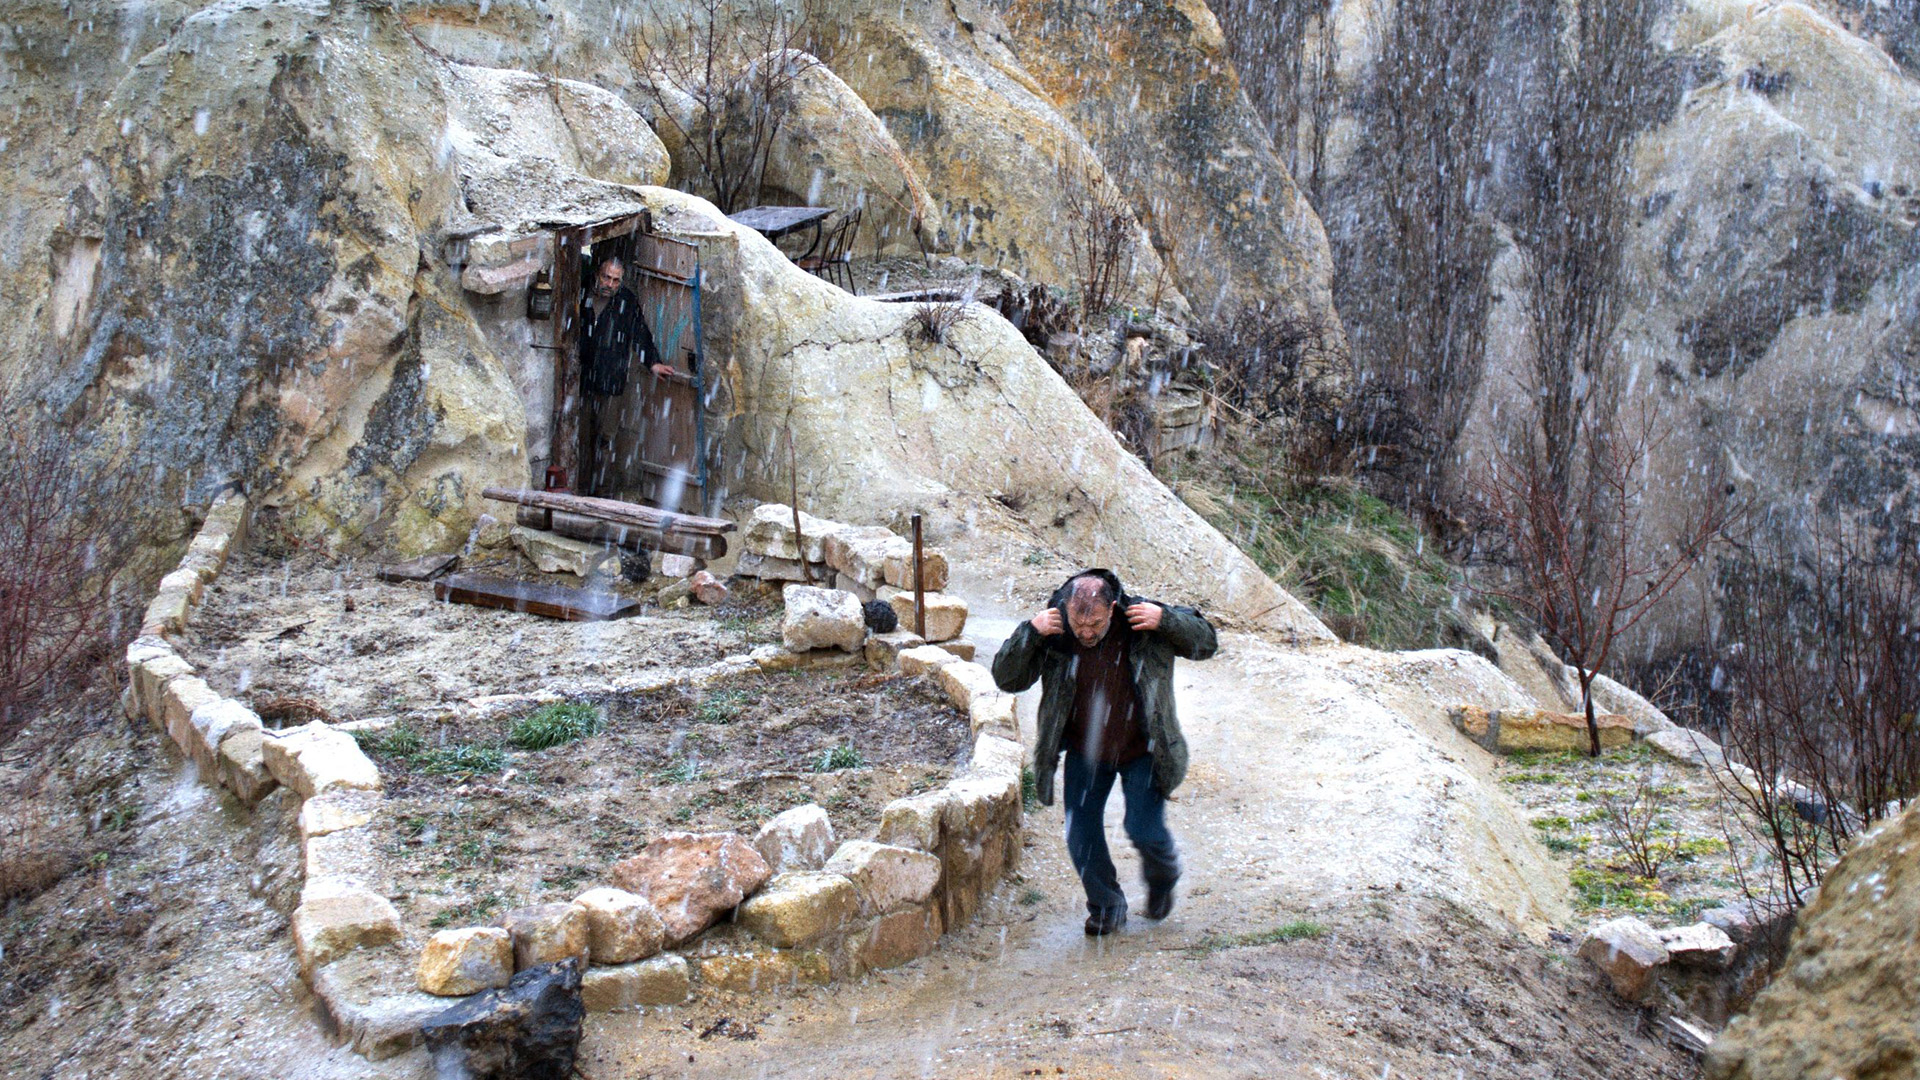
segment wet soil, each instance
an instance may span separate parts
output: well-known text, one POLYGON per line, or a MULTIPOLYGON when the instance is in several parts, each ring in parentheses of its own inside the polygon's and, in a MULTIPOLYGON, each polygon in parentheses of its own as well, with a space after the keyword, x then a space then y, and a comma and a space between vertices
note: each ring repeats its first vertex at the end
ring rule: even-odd
POLYGON ((396 873, 402 914, 431 926, 464 925, 524 904, 566 900, 604 877, 610 864, 642 850, 651 837, 672 830, 752 832, 783 809, 812 802, 825 807, 841 840, 872 836, 886 802, 944 784, 970 748, 968 721, 923 678, 815 671, 749 676, 700 689, 683 688, 581 699, 605 726, 599 733, 552 749, 520 750, 510 742, 517 718, 448 720, 424 732, 407 723, 362 736, 388 783, 378 842, 396 873))
MULTIPOLYGON (((373 563, 337 562, 307 556, 279 559, 243 553, 211 587, 179 649, 217 692, 251 702, 268 722, 345 721, 382 718, 432 720, 474 697, 536 691, 553 685, 588 686, 624 677, 698 667, 778 638, 777 605, 749 595, 722 607, 666 611, 650 606, 637 617, 602 623, 575 623, 436 601, 428 584, 380 582, 373 563)), ((511 552, 464 559, 462 569, 572 586, 582 584, 570 575, 540 575, 511 552)), ((619 581, 597 581, 594 586, 645 599, 659 592, 657 579, 637 586, 619 581)))

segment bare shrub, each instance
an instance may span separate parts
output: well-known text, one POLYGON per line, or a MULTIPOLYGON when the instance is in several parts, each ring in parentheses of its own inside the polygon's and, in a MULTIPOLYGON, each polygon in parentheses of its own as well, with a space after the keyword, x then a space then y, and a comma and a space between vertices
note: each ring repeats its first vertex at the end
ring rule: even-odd
POLYGON ((944 299, 928 298, 913 303, 911 316, 913 325, 926 343, 934 345, 946 344, 950 333, 970 316, 969 302, 961 298, 944 299))
POLYGON ((1249 305, 1204 329, 1205 353, 1218 399, 1250 425, 1256 435, 1277 442, 1278 462, 1288 486, 1294 489, 1315 485, 1322 477, 1347 475, 1353 465, 1360 426, 1353 422, 1354 379, 1341 379, 1318 365, 1333 352, 1328 345, 1337 336, 1335 327, 1322 317, 1285 310, 1276 305, 1249 305))
POLYGON ((1754 771, 1756 784, 1729 788, 1753 812, 1778 867, 1777 886, 1796 905, 1856 834, 1920 798, 1920 581, 1920 550, 1911 536, 1879 540, 1852 526, 1829 523, 1809 529, 1815 549, 1799 559, 1777 551, 1760 557, 1724 582, 1733 699, 1725 731, 1728 753, 1754 771))
POLYGON ((737 6, 725 0, 693 0, 683 3, 654 3, 634 34, 634 53, 645 75, 635 88, 651 104, 655 123, 671 126, 700 174, 689 183, 704 183, 714 204, 724 213, 732 213, 756 202, 764 185, 770 150, 787 116, 789 93, 796 81, 819 63, 813 38, 820 23, 820 0, 797 0, 793 4, 737 6))
POLYGON ((1113 308, 1126 302, 1131 295, 1131 280, 1137 257, 1137 232, 1132 210, 1122 194, 1090 167, 1068 185, 1069 241, 1079 281, 1082 325, 1091 326, 1104 319, 1113 308))
POLYGON ((1601 823, 1610 840, 1620 849, 1628 863, 1626 868, 1639 877, 1657 882, 1665 865, 1677 852, 1672 840, 1661 836, 1657 826, 1663 810, 1660 792, 1654 783, 1652 769, 1642 769, 1636 774, 1633 789, 1625 791, 1605 791, 1600 794, 1601 823))
POLYGON ((103 659, 110 651, 112 575, 123 563, 140 528, 129 516, 138 505, 131 472, 122 465, 97 459, 76 435, 10 400, 11 394, 0 393, 0 415, 7 425, 0 437, 0 747, 13 740, 43 699, 83 665, 103 659))
POLYGON ((1334 0, 1224 0, 1213 5, 1227 33, 1242 82, 1253 104, 1266 119, 1275 145, 1313 206, 1324 208, 1326 141, 1338 103, 1337 71, 1338 36, 1333 27, 1334 0))
POLYGON ((1621 430, 1610 415, 1595 411, 1583 417, 1585 455, 1569 468, 1562 447, 1525 430, 1513 447, 1496 455, 1489 475, 1476 484, 1484 509, 1499 523, 1507 547, 1505 580, 1478 583, 1477 588, 1529 615, 1566 663, 1575 665, 1594 758, 1601 754, 1592 682, 1612 658, 1616 642, 1661 602, 1704 557, 1732 520, 1736 511, 1722 493, 1700 501, 1679 531, 1664 544, 1640 543, 1647 457, 1657 444, 1645 415, 1634 430, 1621 430))

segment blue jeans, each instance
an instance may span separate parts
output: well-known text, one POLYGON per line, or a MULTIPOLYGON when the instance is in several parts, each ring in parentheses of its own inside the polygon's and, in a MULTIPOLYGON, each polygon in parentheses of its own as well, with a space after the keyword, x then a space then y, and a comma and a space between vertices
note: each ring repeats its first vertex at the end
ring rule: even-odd
POLYGON ((1145 880, 1151 886, 1171 886, 1181 875, 1175 843, 1165 823, 1165 797, 1153 787, 1151 754, 1117 767, 1094 761, 1072 751, 1065 752, 1064 801, 1067 846, 1070 857, 1086 891, 1089 914, 1109 916, 1125 912, 1127 902, 1111 858, 1104 831, 1104 810, 1116 778, 1121 782, 1125 807, 1123 823, 1127 836, 1141 856, 1145 880))

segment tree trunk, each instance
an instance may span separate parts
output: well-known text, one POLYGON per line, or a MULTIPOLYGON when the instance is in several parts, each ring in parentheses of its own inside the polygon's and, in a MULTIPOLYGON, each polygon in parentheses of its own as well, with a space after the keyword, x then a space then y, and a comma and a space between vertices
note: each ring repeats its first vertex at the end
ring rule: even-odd
POLYGON ((1597 759, 1601 754, 1601 745, 1596 710, 1591 689, 1592 682, 1597 672, 1590 673, 1581 667, 1580 672, 1580 682, 1585 716, 1590 742, 1590 756, 1597 759))

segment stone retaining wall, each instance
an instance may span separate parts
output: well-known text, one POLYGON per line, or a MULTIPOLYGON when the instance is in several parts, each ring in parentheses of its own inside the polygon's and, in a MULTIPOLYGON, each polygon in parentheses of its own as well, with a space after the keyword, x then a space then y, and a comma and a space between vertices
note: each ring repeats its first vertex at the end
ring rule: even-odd
MULTIPOLYGON (((968 713, 975 740, 969 763, 942 788, 888 804, 876 839, 834 844, 830 822, 817 806, 798 807, 776 816, 754 836, 669 834, 609 872, 626 888, 592 887, 574 901, 511 912, 496 926, 465 927, 432 934, 405 926, 388 898, 395 885, 372 838, 383 803, 381 774, 347 729, 319 722, 284 731, 268 730, 246 704, 217 696, 172 647, 243 533, 247 505, 232 495, 217 501, 179 568, 164 579, 129 654, 128 712, 152 719, 202 771, 250 807, 278 786, 301 799, 297 820, 304 883, 290 920, 295 952, 331 1035, 376 1061, 420 1045, 420 1026, 465 995, 504 985, 516 970, 575 954, 589 960, 581 991, 591 1012, 679 1004, 704 991, 740 993, 855 977, 930 953, 942 935, 965 924, 1020 857, 1022 755, 1012 697, 998 692, 985 668, 936 647, 797 654, 776 647, 728 658, 677 679, 651 677, 598 689, 634 691, 816 664, 861 664, 931 677, 956 707, 968 713), (714 886, 697 911, 683 895, 661 916, 667 882, 688 878, 714 886), (670 938, 668 924, 694 932, 670 938), (691 852, 677 863, 659 853, 691 852)), ((468 708, 501 715, 562 697, 554 693, 475 699, 468 708)))

